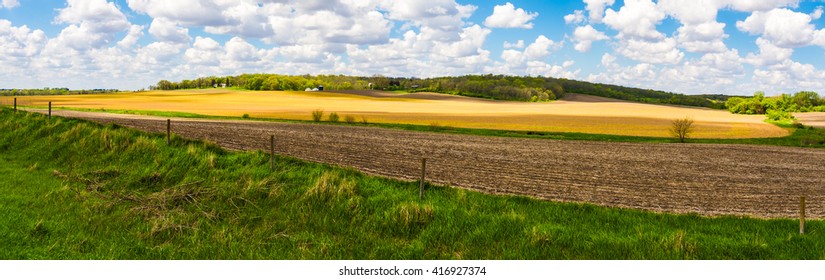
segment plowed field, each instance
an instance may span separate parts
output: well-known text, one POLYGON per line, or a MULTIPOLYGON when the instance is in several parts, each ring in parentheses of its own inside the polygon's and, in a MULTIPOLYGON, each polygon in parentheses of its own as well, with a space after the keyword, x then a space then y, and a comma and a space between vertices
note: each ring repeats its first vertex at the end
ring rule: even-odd
MULTIPOLYGON (((697 213, 703 215, 745 215, 759 217, 796 217, 799 196, 807 195, 809 217, 825 217, 825 150, 767 146, 733 145, 612 143, 487 137, 416 132, 365 127, 244 121, 222 121, 187 119, 173 119, 172 132, 187 138, 204 139, 234 150, 268 150, 269 135, 276 136, 276 153, 318 162, 355 168, 369 174, 414 181, 419 176, 421 157, 428 158, 427 178, 435 183, 496 194, 525 195, 553 201, 582 202, 615 207, 631 208, 673 213, 697 213)), ((165 132, 165 118, 65 111, 56 111, 57 115, 82 118, 104 123, 112 122, 153 132, 165 132)))

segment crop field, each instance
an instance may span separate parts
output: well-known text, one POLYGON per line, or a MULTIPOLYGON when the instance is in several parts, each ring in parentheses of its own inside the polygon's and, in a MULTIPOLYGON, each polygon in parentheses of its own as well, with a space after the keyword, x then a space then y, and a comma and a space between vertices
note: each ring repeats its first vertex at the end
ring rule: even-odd
POLYGON ((807 113, 795 113, 794 115, 798 120, 802 124, 809 126, 821 128, 825 128, 825 113, 821 112, 811 112, 807 113))
MULTIPOLYGON (((331 92, 257 92, 217 89, 211 90, 137 92, 131 93, 61 96, 18 97, 18 105, 23 106, 46 106, 51 100, 55 107, 96 109, 139 110, 153 110, 201 114, 206 115, 239 117, 246 114, 254 118, 271 118, 305 120, 311 119, 311 112, 318 109, 323 110, 327 114, 334 112, 340 115, 342 122, 346 116, 352 116, 358 121, 365 119, 372 123, 391 123, 527 131, 566 132, 636 136, 669 137, 669 128, 673 119, 689 117, 695 120, 695 131, 691 136, 695 138, 755 138, 782 137, 790 134, 785 129, 763 122, 764 116, 735 115, 723 110, 643 104, 575 94, 569 94, 564 100, 547 103, 532 103, 497 101, 429 93, 402 94, 368 91, 339 93, 331 92)), ((0 103, 11 104, 11 97, 0 97, 0 103)))
MULTIPOLYGON (((276 137, 275 153, 318 162, 353 168, 369 174, 414 181, 420 176, 420 159, 427 156, 427 179, 434 183, 491 193, 525 195, 553 201, 582 202, 600 205, 672 213, 696 213, 702 215, 743 215, 768 218, 781 217, 787 218, 797 216, 799 196, 807 196, 809 217, 825 217, 825 190, 822 186, 825 176, 825 150, 805 148, 745 145, 618 143, 489 137, 418 132, 368 127, 227 120, 172 119, 172 131, 179 136, 195 139, 204 139, 233 150, 268 150, 270 134, 276 137)), ((148 131, 166 133, 166 119, 157 117, 69 111, 55 111, 57 115, 87 119, 103 123, 115 123, 148 131)))

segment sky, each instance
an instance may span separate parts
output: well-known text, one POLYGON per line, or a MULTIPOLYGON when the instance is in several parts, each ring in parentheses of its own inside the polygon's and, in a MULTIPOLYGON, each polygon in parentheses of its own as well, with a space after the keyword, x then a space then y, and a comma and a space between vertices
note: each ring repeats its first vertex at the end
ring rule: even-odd
POLYGON ((584 0, 580 1, 380 0, 175 0, 0 0, 0 88, 67 87, 73 89, 112 88, 131 90, 146 88, 162 79, 176 81, 214 75, 236 75, 246 73, 376 75, 396 77, 430 77, 488 73, 524 76, 548 76, 693 94, 750 95, 759 90, 771 95, 808 90, 825 94, 825 24, 822 20, 824 0, 584 0))

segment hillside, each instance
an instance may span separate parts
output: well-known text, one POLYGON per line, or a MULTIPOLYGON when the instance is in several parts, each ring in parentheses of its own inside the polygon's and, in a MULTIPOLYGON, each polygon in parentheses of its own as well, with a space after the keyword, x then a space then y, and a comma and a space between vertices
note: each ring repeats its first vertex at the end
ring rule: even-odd
POLYGON ((501 100, 527 101, 536 102, 562 99, 566 93, 571 92, 646 103, 681 105, 723 109, 728 96, 719 94, 711 95, 689 95, 653 90, 546 77, 526 77, 499 75, 471 75, 452 77, 424 78, 409 78, 376 76, 368 77, 348 76, 340 75, 296 76, 272 74, 245 74, 236 76, 209 77, 173 82, 163 80, 149 87, 153 89, 167 90, 224 87, 232 87, 250 90, 302 90, 323 86, 325 90, 355 90, 376 89, 388 91, 422 92, 433 92, 501 100))
MULTIPOLYGON (((25 97, 17 98, 20 106, 47 106, 50 100, 55 107, 116 110, 156 110, 214 116, 286 119, 291 120, 310 120, 313 112, 317 110, 323 111, 324 119, 335 112, 342 122, 361 122, 365 119, 368 123, 420 125, 426 126, 543 132, 568 132, 633 136, 668 137, 673 118, 690 117, 695 120, 694 138, 758 138, 787 136, 788 132, 782 128, 763 122, 764 116, 732 115, 727 111, 681 106, 667 106, 621 101, 607 103, 598 101, 612 99, 583 95, 570 97, 583 101, 527 102, 511 102, 423 92, 412 93, 377 91, 306 92, 302 91, 248 91, 228 89, 211 89, 205 90, 154 91, 119 94, 25 97)), ((0 97, 0 103, 11 104, 10 97, 0 97)))
POLYGON ((261 152, 229 152, 210 144, 175 137, 169 146, 163 137, 113 125, 104 126, 84 121, 2 110, 0 116, 0 145, 0 210, 8 215, 0 215, 0 258, 5 259, 821 259, 824 248, 820 221, 809 221, 810 234, 796 235, 794 219, 756 219, 737 217, 704 218, 697 215, 672 215, 588 205, 540 201, 522 197, 487 195, 461 189, 435 186, 428 186, 424 200, 418 198, 418 184, 368 176, 355 171, 278 156, 273 170, 269 168, 268 155, 261 152))

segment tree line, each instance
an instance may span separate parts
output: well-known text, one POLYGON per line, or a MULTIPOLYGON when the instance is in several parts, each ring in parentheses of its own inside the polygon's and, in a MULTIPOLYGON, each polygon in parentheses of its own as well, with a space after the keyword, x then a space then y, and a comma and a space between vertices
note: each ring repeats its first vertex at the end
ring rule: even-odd
POLYGON ((50 88, 46 88, 38 89, 0 89, 0 96, 21 96, 44 95, 65 95, 88 94, 107 93, 120 92, 116 89, 97 89, 71 90, 67 88, 50 88))
POLYGON ((387 77, 378 75, 367 77, 336 75, 316 75, 243 74, 238 76, 209 77, 173 82, 163 80, 149 88, 165 90, 225 87, 252 90, 285 90, 299 91, 323 86, 326 90, 362 90, 369 89, 412 92, 424 91, 493 99, 537 102, 555 100, 563 98, 567 92, 571 92, 645 103, 680 105, 725 109, 727 100, 732 97, 720 94, 710 95, 688 95, 662 91, 547 77, 513 76, 488 74, 430 78, 387 77))
POLYGON ((604 84, 594 83, 565 79, 558 79, 566 91, 591 95, 638 102, 660 104, 681 105, 712 108, 717 109, 725 109, 725 102, 730 96, 720 94, 712 95, 688 95, 649 89, 644 89, 604 84))
POLYGON ((731 97, 725 103, 728 110, 733 113, 740 114, 767 114, 769 118, 774 120, 789 119, 793 117, 788 113, 801 112, 825 112, 825 98, 820 97, 817 92, 807 91, 801 91, 792 95, 784 93, 780 95, 771 97, 766 97, 764 92, 758 91, 751 97, 731 97))

